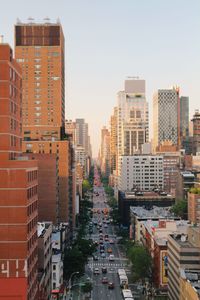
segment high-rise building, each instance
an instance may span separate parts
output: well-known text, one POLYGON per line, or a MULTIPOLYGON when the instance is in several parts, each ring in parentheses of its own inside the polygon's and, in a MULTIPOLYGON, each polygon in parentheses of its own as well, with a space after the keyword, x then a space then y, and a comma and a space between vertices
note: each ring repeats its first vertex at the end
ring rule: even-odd
POLYGON ((178 132, 178 110, 179 92, 175 87, 171 89, 160 89, 154 94, 153 99, 153 133, 154 131, 153 145, 154 151, 162 142, 167 141, 172 141, 173 145, 178 145, 179 141, 178 132))
POLYGON ((76 124, 76 145, 80 145, 84 147, 86 154, 88 153, 88 124, 84 122, 86 121, 84 119, 80 119, 80 118, 75 120, 76 124))
POLYGON ((33 160, 29 161, 27 158, 22 156, 22 139, 21 116, 22 76, 20 67, 13 58, 13 54, 12 50, 8 44, 0 44, 0 179, 0 270, 0 293, 2 299, 15 299, 32 300, 37 299, 38 295, 37 274, 38 246, 37 241, 38 193, 38 178, 37 162, 33 160))
POLYGON ((197 152, 200 152, 200 112, 197 110, 194 115, 192 120, 193 122, 193 155, 196 155, 197 152))
POLYGON ((181 147, 183 144, 185 140, 186 142, 189 137, 189 97, 181 96, 180 99, 180 141, 181 147))
POLYGON ((101 131, 101 170, 104 175, 104 176, 109 177, 110 173, 110 133, 108 129, 104 126, 101 131))
POLYGON ((64 133, 65 111, 65 83, 64 60, 64 37, 60 23, 49 23, 37 24, 32 22, 27 24, 19 23, 15 25, 15 56, 22 69, 23 80, 22 81, 23 93, 22 98, 23 108, 23 134, 24 140, 60 140, 64 133))
POLYGON ((116 170, 117 152, 117 107, 115 107, 114 110, 112 117, 111 115, 110 124, 110 171, 112 175, 113 173, 113 171, 116 170))
POLYGON ((41 24, 37 24, 32 22, 27 24, 20 23, 15 26, 15 50, 16 58, 22 69, 22 80, 23 94, 22 101, 23 105, 22 109, 23 121, 23 151, 35 154, 48 154, 46 161, 46 165, 40 161, 39 178, 39 187, 40 201, 39 210, 43 208, 43 213, 39 212, 39 216, 43 215, 46 206, 49 200, 47 192, 45 194, 44 183, 49 183, 49 193, 51 193, 51 203, 48 207, 50 218, 46 221, 59 222, 69 222, 71 226, 74 216, 72 216, 73 207, 75 199, 73 191, 73 166, 74 160, 73 149, 70 140, 64 139, 65 133, 65 69, 64 62, 65 58, 64 47, 64 37, 61 24, 48 22, 41 24), (55 156, 56 155, 57 173, 56 175, 52 167, 55 162, 55 156), (49 167, 49 177, 47 170, 47 164, 49 167), (55 182, 57 175, 59 180, 55 182), (46 182, 44 177, 46 173, 46 182))
POLYGON ((149 141, 149 130, 148 109, 148 105, 146 101, 145 88, 145 80, 135 79, 125 80, 125 86, 124 91, 120 91, 118 94, 117 119, 117 157, 116 176, 120 176, 121 162, 121 155, 130 156, 136 153, 140 153, 142 149, 142 145, 149 141))
POLYGON ((148 110, 148 106, 146 101, 145 90, 145 80, 133 79, 135 80, 125 80, 125 90, 118 93, 118 116, 117 120, 118 130, 118 156, 123 155, 132 155, 138 151, 141 151, 141 148, 144 143, 148 142, 149 136, 148 110))

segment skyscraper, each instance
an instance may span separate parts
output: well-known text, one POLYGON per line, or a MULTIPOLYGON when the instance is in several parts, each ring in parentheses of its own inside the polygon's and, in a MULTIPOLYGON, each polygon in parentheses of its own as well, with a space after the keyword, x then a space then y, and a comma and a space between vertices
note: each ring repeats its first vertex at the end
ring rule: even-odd
POLYGON ((117 176, 120 175, 121 156, 125 155, 128 156, 140 152, 143 144, 149 141, 149 130, 148 109, 148 105, 146 101, 145 88, 145 80, 135 79, 131 79, 129 80, 125 80, 125 86, 124 91, 120 91, 118 94, 117 119, 117 132, 118 136, 117 145, 117 161, 116 172, 117 176))
POLYGON ((26 157, 22 157, 21 99, 22 94, 21 81, 22 76, 20 67, 13 58, 13 54, 12 50, 8 44, 0 44, 0 179, 0 270, 0 290, 2 299, 23 299, 32 300, 37 299, 37 293, 38 289, 37 282, 37 262, 38 258, 37 239, 38 197, 37 193, 38 189, 38 178, 37 162, 33 160, 29 161, 26 157))
POLYGON ((23 103, 23 134, 24 140, 57 140, 61 139, 64 133, 65 111, 65 90, 64 55, 64 37, 60 23, 50 23, 36 24, 32 22, 27 24, 19 23, 15 26, 15 56, 22 69, 23 79, 22 83, 23 91, 22 101, 23 103))
POLYGON ((115 107, 114 110, 113 114, 110 119, 110 162, 111 174, 113 174, 113 171, 116 170, 117 152, 117 107, 115 107))
POLYGON ((173 145, 178 145, 178 125, 179 127, 178 120, 178 97, 179 97, 177 89, 174 88, 170 89, 160 89, 154 94, 153 99, 153 131, 154 135, 153 142, 154 151, 163 141, 172 141, 173 145))

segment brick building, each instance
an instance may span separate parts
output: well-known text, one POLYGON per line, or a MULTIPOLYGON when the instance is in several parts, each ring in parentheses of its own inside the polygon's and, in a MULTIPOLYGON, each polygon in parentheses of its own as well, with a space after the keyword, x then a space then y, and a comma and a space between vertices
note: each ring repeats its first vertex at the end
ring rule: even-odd
POLYGON ((37 188, 38 183, 37 178, 37 161, 29 161, 26 157, 22 157, 21 146, 22 136, 21 113, 21 98, 22 94, 21 83, 21 69, 13 58, 12 50, 8 44, 0 44, 0 179, 0 260, 0 281, 1 299, 17 299, 32 300, 37 299, 38 288, 37 283, 37 262, 38 258, 37 237, 37 220, 38 212, 37 208, 38 202, 37 188))

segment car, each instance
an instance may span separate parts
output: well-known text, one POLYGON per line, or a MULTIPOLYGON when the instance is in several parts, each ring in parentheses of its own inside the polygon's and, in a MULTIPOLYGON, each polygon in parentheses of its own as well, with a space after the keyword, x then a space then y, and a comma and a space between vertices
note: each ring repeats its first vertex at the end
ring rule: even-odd
POLYGON ((109 237, 107 233, 106 235, 105 233, 104 238, 108 238, 109 237))
POLYGON ((101 257, 104 258, 106 258, 106 256, 104 252, 102 254, 101 252, 101 257))
POLYGON ((110 241, 110 244, 114 244, 114 240, 110 239, 109 243, 110 241))
POLYGON ((100 273, 99 269, 97 268, 95 268, 94 271, 94 275, 99 275, 100 273))
POLYGON ((94 242, 95 245, 98 245, 99 243, 96 239, 94 242))
POLYGON ((102 245, 104 243, 102 238, 101 240, 100 238, 99 243, 100 244, 102 245))
POLYGON ((105 223, 104 228, 108 228, 108 225, 106 224, 105 223))
POLYGON ((109 282, 108 285, 109 290, 110 289, 114 289, 114 283, 113 282, 109 282))
POLYGON ((110 254, 109 257, 109 261, 114 261, 115 259, 113 254, 110 254))
POLYGON ((108 278, 107 277, 103 277, 102 279, 102 283, 105 284, 109 283, 108 282, 108 278))
POLYGON ((107 238, 105 238, 106 243, 108 241, 110 240, 107 238))
POLYGON ((94 255, 93 259, 96 261, 98 261, 98 256, 94 255))
POLYGON ((100 249, 100 253, 104 253, 104 249, 100 249))
POLYGON ((112 253, 112 248, 108 248, 107 251, 107 253, 112 253))
POLYGON ((107 273, 107 268, 106 267, 102 267, 102 273, 105 273, 103 274, 107 273))
POLYGON ((102 233, 102 229, 100 227, 99 232, 100 233, 102 233))

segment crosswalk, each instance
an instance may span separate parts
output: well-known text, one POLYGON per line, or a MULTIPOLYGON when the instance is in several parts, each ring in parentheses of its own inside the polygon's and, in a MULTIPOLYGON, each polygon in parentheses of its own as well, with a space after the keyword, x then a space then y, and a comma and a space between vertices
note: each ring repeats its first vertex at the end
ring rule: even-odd
POLYGON ((109 270, 107 271, 111 273, 114 272, 116 272, 116 269, 122 268, 125 269, 126 273, 130 273, 130 270, 128 269, 126 264, 122 263, 111 263, 107 262, 107 263, 100 262, 97 262, 93 263, 89 263, 88 266, 92 271, 94 268, 98 268, 105 267, 109 270))

